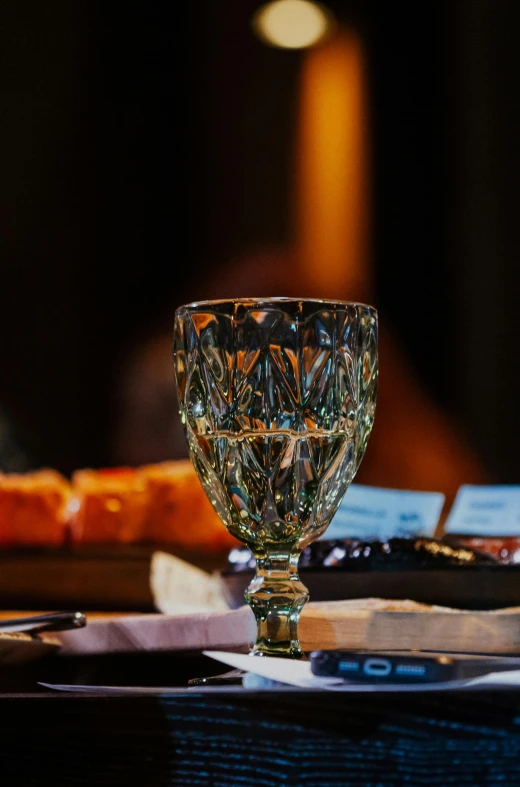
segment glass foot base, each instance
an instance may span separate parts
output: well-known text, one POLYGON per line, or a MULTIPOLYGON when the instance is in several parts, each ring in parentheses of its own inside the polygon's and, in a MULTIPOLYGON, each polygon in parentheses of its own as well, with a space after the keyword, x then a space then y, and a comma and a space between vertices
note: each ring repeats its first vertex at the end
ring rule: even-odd
POLYGON ((222 674, 208 677, 195 678, 188 681, 188 686, 191 687, 218 686, 242 685, 243 677, 246 673, 241 670, 236 669, 222 674))

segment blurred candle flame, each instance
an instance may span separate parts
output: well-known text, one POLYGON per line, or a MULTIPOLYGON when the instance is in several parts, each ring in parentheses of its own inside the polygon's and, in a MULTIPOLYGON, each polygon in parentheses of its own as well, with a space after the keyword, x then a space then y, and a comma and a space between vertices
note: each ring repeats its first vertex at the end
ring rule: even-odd
POLYGON ((363 47, 358 34, 342 28, 328 43, 305 54, 301 77, 297 148, 295 204, 296 251, 306 287, 325 297, 367 298, 371 291, 370 257, 369 148, 363 47))

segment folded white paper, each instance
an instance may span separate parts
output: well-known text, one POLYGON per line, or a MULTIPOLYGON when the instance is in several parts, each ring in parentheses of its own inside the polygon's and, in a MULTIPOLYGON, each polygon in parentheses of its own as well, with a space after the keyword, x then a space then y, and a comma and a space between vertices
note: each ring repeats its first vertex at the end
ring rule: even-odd
MULTIPOLYGON (((230 667, 243 670, 246 674, 244 681, 245 687, 282 690, 294 687, 301 689, 336 691, 352 693, 411 692, 429 692, 450 691, 463 689, 472 691, 485 689, 506 690, 520 686, 520 670, 515 670, 492 673, 474 678, 443 683, 391 684, 375 684, 348 682, 335 678, 322 678, 314 676, 311 671, 310 662, 286 659, 254 656, 218 651, 204 651, 205 655, 230 667), (248 680, 249 676, 256 676, 256 681, 248 680)), ((39 683, 41 686, 57 691, 87 693, 105 693, 148 694, 153 695, 175 693, 184 693, 186 689, 175 687, 133 687, 39 683)), ((221 687, 197 687, 196 691, 231 692, 236 693, 245 690, 240 687, 221 687)))
POLYGON ((262 657, 216 651, 203 651, 205 655, 236 669, 240 669, 268 680, 302 688, 320 688, 326 690, 350 692, 397 692, 442 691, 461 689, 473 690, 491 688, 508 688, 520 686, 520 670, 516 670, 492 673, 474 678, 443 683, 403 684, 375 684, 348 682, 333 678, 320 678, 312 675, 310 662, 278 658, 262 657))

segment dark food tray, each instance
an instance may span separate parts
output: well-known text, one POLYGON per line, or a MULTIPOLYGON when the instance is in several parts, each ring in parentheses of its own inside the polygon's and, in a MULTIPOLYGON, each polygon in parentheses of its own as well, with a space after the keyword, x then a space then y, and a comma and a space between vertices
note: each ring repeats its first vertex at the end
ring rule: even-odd
MULTIPOLYGON (((64 609, 154 611, 149 582, 151 554, 159 547, 108 546, 71 549, 0 549, 0 609, 64 609)), ((520 565, 454 565, 412 567, 391 563, 383 568, 363 566, 361 561, 356 567, 320 566, 301 566, 300 576, 311 592, 312 600, 319 601, 374 597, 393 599, 412 599, 420 602, 469 609, 494 609, 509 606, 520 606, 520 565)), ((223 571, 221 578, 223 592, 232 608, 244 604, 243 594, 253 575, 251 567, 241 570, 223 571)), ((204 555, 199 552, 182 553, 164 544, 165 549, 209 572, 226 566, 226 555, 204 555)))
MULTIPOLYGON (((386 570, 354 570, 338 567, 300 568, 300 577, 308 588, 313 601, 328 601, 372 597, 391 599, 410 599, 418 602, 471 610, 486 610, 520 605, 520 565, 507 566, 496 564, 473 566, 445 566, 437 568, 390 568, 386 570)), ((252 570, 221 573, 222 590, 230 606, 237 607, 244 603, 243 593, 253 576, 252 570)))
MULTIPOLYGON (((372 597, 394 600, 407 599, 427 604, 474 610, 495 609, 520 605, 520 565, 499 563, 494 556, 453 541, 431 539, 423 537, 407 538, 394 537, 384 541, 364 541, 360 539, 322 539, 305 548, 301 554, 299 572, 314 601, 330 601, 372 597)), ((253 575, 254 559, 249 549, 241 547, 230 552, 228 566, 222 576, 222 587, 228 603, 235 607, 243 604, 243 592, 253 575)))

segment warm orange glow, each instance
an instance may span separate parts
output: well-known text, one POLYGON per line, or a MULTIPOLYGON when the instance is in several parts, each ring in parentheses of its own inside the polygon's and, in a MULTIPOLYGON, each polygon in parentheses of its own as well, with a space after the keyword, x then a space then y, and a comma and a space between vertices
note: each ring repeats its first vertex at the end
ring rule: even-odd
POLYGON ((253 26, 257 34, 265 43, 279 48, 298 49, 312 46, 322 40, 327 34, 330 28, 332 19, 330 13, 322 5, 306 0, 275 0, 259 8, 253 19, 253 26))
POLYGON ((369 160, 365 78, 363 49, 359 38, 354 32, 341 30, 330 42, 306 54, 302 69, 297 154, 296 203, 296 246, 306 289, 325 297, 369 298, 371 286, 369 239, 369 160))

